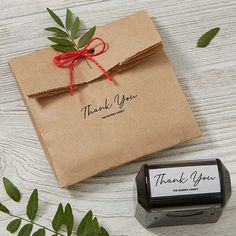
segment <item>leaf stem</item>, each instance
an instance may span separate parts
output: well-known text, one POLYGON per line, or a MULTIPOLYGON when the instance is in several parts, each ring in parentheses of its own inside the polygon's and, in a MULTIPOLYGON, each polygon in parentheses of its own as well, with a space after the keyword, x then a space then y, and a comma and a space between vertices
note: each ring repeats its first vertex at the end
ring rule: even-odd
POLYGON ((5 213, 8 214, 10 216, 20 219, 26 222, 30 223, 34 225, 37 225, 39 227, 44 228, 44 229, 53 233, 56 235, 62 236, 66 236, 60 233, 56 232, 53 230, 42 225, 32 221, 26 219, 19 216, 14 215, 14 214, 9 213, 5 213))
POLYGON ((76 43, 74 39, 71 35, 69 31, 66 29, 67 34, 68 34, 70 39, 74 45, 74 47, 78 50, 80 49, 78 48, 76 43))
POLYGON ((79 50, 79 49, 76 44, 74 39, 71 37, 72 42, 77 50, 79 50))
MULTIPOLYGON (((74 47, 77 49, 75 50, 79 50, 79 49, 74 39, 70 34, 70 33, 66 28, 66 32, 68 33, 70 39, 74 45, 74 47)), ((85 60, 87 64, 90 68, 91 70, 92 68, 89 63, 87 59, 85 60)))

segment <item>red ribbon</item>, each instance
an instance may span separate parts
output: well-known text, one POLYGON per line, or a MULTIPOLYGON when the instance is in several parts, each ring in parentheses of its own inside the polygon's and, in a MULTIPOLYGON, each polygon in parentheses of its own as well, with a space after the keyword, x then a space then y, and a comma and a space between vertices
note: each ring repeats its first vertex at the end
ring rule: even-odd
POLYGON ((59 54, 60 55, 53 57, 53 61, 58 67, 69 66, 70 72, 70 95, 73 96, 73 70, 75 62, 79 59, 84 57, 91 61, 100 69, 107 79, 112 80, 112 78, 108 73, 93 57, 97 56, 103 53, 106 49, 106 44, 102 38, 96 37, 92 39, 83 47, 83 48, 77 51, 71 51, 59 54), (97 52, 92 51, 89 47, 90 46, 92 42, 96 41, 96 40, 102 43, 102 49, 97 52))

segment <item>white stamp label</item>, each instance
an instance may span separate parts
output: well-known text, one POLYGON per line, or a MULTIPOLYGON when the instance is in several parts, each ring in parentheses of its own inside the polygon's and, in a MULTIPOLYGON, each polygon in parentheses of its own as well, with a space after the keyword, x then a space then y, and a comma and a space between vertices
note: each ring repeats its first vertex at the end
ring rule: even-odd
POLYGON ((151 197, 177 196, 181 195, 200 194, 213 193, 220 192, 221 190, 220 182, 219 173, 217 165, 203 165, 201 166, 194 166, 174 167, 153 169, 149 169, 150 187, 151 193, 151 197))

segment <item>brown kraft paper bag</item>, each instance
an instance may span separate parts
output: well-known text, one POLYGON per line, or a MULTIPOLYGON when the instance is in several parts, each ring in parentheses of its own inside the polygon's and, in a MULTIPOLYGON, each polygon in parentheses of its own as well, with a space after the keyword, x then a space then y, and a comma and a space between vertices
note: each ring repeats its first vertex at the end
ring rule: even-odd
MULTIPOLYGON (((43 49, 30 54, 10 60, 9 64, 13 72, 28 111, 46 156, 61 187, 66 187, 106 170, 126 163, 148 154, 159 151, 193 138, 200 136, 200 131, 169 62, 163 50, 160 36, 151 20, 145 11, 141 11, 134 14, 97 28, 95 36, 103 38, 109 46, 108 50, 95 58, 112 77, 112 81, 107 80, 93 63, 89 62, 89 67, 84 58, 77 62, 74 68, 74 96, 69 95, 69 67, 58 68, 51 59, 60 53, 51 48, 43 49)), ((95 51, 101 46, 94 45, 95 51)))

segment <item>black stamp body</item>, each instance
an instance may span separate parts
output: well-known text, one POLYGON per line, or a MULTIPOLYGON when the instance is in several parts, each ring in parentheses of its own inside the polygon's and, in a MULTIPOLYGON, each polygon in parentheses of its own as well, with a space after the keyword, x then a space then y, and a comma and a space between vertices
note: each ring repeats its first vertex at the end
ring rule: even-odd
POLYGON ((136 177, 138 200, 136 211, 136 218, 145 228, 150 227, 167 226, 189 224, 196 224, 215 223, 221 215, 224 207, 231 195, 231 185, 229 172, 219 159, 212 159, 208 160, 190 161, 151 165, 144 165, 141 169, 136 177))

